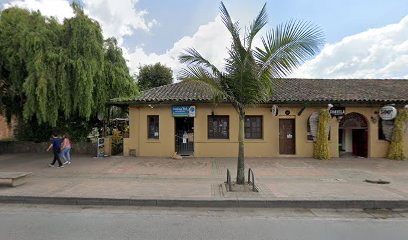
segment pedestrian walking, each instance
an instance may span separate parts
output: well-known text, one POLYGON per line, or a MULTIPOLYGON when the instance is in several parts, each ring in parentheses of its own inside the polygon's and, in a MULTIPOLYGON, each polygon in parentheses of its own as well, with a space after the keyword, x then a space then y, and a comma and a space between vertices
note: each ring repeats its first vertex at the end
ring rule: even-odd
POLYGON ((62 140, 59 138, 58 137, 56 133, 53 133, 53 138, 51 139, 51 143, 47 149, 47 153, 52 147, 54 156, 52 163, 49 164, 50 167, 54 167, 56 161, 58 161, 59 166, 57 167, 64 167, 60 159, 61 145, 62 140))
POLYGON ((64 161, 64 164, 71 164, 71 155, 70 157, 71 144, 70 140, 67 134, 64 134, 63 137, 63 141, 61 149, 62 151, 61 156, 64 161))

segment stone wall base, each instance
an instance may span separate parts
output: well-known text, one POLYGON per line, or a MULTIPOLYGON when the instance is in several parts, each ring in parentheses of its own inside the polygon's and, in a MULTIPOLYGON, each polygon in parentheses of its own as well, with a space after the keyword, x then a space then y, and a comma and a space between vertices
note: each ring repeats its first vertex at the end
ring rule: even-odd
MULTIPOLYGON (((48 147, 50 143, 48 142, 38 143, 22 141, 0 141, 0 153, 44 153, 48 147)), ((95 143, 84 142, 84 143, 71 143, 72 150, 71 148, 71 153, 76 154, 87 154, 96 156, 97 148, 95 143)))

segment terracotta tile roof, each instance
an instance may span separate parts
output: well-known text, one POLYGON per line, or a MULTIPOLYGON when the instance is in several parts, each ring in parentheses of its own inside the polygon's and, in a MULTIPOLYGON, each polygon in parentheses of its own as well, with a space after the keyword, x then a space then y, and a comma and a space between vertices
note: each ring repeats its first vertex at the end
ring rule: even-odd
POLYGON ((396 79, 278 79, 272 83, 274 91, 272 98, 272 102, 356 102, 408 102, 408 80, 396 79))
MULTIPOLYGON (((162 102, 207 102, 212 100, 212 96, 210 88, 206 84, 202 83, 184 82, 179 82, 154 88, 144 91, 140 97, 118 100, 121 102, 131 102, 140 103, 144 102, 148 103, 155 102, 155 103, 162 102)), ((112 101, 115 102, 115 100, 112 101)))
MULTIPOLYGON (((385 102, 408 103, 408 80, 400 79, 275 79, 273 82, 273 95, 270 102, 277 103, 281 103, 312 102, 316 103, 337 102, 360 102, 364 103, 385 102)), ((111 103, 119 103, 128 104, 188 102, 209 102, 212 100, 210 88, 204 84, 200 83, 184 82, 180 82, 150 89, 142 93, 141 97, 117 100, 112 100, 111 103)))

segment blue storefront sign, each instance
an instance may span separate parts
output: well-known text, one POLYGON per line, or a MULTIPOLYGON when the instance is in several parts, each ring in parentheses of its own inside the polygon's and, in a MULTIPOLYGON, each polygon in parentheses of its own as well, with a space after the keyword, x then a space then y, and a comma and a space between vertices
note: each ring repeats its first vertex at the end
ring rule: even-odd
POLYGON ((195 117, 195 115, 196 111, 195 106, 174 106, 173 105, 172 110, 173 117, 195 117))

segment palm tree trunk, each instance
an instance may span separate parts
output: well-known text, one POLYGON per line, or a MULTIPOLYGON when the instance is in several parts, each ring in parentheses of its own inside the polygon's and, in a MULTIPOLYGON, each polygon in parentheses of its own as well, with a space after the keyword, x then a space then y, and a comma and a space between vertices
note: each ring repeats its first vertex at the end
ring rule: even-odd
POLYGON ((237 178, 236 183, 239 184, 244 184, 245 180, 245 176, 244 172, 245 168, 244 163, 244 126, 245 112, 244 112, 241 110, 239 114, 239 137, 238 135, 239 147, 238 159, 237 168, 237 178))

